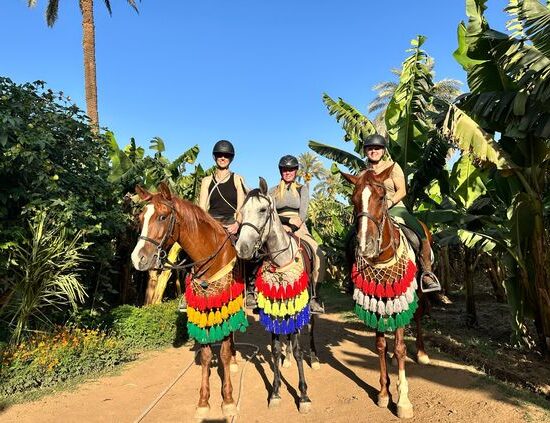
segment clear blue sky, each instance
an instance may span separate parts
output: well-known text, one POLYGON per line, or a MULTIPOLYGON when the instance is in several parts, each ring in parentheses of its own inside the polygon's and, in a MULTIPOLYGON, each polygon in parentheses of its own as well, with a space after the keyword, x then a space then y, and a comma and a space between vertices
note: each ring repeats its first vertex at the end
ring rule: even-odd
MULTIPOLYGON (((114 15, 110 18, 102 0, 95 0, 96 51, 100 124, 114 131, 120 145, 126 145, 132 136, 145 148, 153 136, 164 138, 171 159, 196 143, 201 147, 200 162, 207 166, 212 165, 211 148, 218 139, 230 139, 236 147, 237 157, 231 168, 243 175, 250 186, 257 186, 257 175, 263 175, 271 185, 278 179, 277 160, 284 154, 299 154, 307 150, 309 139, 343 147, 341 127, 328 114, 321 100, 322 93, 343 98, 364 112, 375 95, 371 86, 380 81, 391 79, 390 69, 400 66, 410 42, 418 33, 428 37, 424 48, 436 61, 436 80, 448 77, 465 81, 465 74, 452 57, 456 44, 457 23, 466 18, 464 0, 390 0, 383 2, 360 0, 346 1, 312 0, 205 0, 197 2, 182 0, 142 0, 139 16, 122 0, 111 0, 114 15)), ((58 20, 54 28, 47 28, 44 17, 47 0, 39 0, 37 8, 29 9, 26 0, 2 0, 0 11, 0 35, 1 45, 0 74, 20 83, 39 79, 47 82, 50 88, 63 91, 85 109, 81 41, 81 19, 77 0, 61 0, 58 20)), ((503 30, 507 15, 502 11, 507 1, 489 0, 488 18, 493 28, 503 30)))

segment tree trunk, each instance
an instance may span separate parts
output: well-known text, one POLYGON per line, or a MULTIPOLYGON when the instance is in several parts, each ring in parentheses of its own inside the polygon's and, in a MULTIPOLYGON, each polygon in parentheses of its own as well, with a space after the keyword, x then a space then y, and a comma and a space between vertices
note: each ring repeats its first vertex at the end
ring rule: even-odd
POLYGON ((80 0, 80 5, 82 16, 83 38, 84 71, 85 83, 85 91, 87 114, 91 121, 92 129, 97 133, 99 122, 98 116, 97 95, 96 68, 95 53, 95 31, 93 13, 93 0, 80 0))
POLYGON ((466 308, 466 325, 469 327, 477 325, 477 317, 475 299, 474 274, 476 259, 476 250, 469 248, 465 248, 465 272, 464 276, 465 278, 466 308))
POLYGON ((504 282, 504 278, 500 269, 500 265, 497 259, 486 255, 485 260, 486 265, 485 267, 486 273, 491 284, 493 288, 496 299, 498 303, 506 303, 506 295, 503 284, 504 282))
POLYGON ((449 258, 449 251, 448 246, 442 246, 440 250, 439 259, 439 274, 442 279, 441 284, 442 282, 442 288, 445 294, 448 294, 450 290, 450 286, 451 272, 449 258))
POLYGON ((148 305, 153 304, 156 289, 160 272, 159 272, 155 270, 148 271, 149 277, 148 283, 147 287, 144 301, 144 305, 148 305))

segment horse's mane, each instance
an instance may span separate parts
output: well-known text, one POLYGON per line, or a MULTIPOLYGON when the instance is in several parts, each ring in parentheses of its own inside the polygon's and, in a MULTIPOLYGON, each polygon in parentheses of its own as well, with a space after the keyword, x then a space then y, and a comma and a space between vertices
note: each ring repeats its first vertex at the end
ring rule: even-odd
POLYGON ((223 231, 221 224, 201 208, 189 201, 178 197, 172 194, 172 201, 177 212, 182 218, 189 232, 197 232, 202 223, 210 226, 213 231, 223 231))

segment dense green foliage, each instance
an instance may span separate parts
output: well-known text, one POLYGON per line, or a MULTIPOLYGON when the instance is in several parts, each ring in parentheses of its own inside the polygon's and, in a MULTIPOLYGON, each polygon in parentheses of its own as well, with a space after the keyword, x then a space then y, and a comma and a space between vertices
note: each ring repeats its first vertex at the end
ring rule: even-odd
POLYGON ((105 319, 104 324, 117 338, 122 340, 129 348, 141 350, 148 349, 152 349, 171 345, 178 346, 182 344, 187 338, 184 315, 177 312, 177 301, 169 301, 164 303, 145 306, 140 308, 135 307, 128 305, 122 305, 112 310, 105 319))
POLYGON ((110 169, 107 144, 92 133, 84 113, 61 94, 45 88, 45 84, 41 82, 18 85, 6 78, 0 78, 0 176, 3 188, 0 192, 0 251, 0 290, 5 291, 5 278, 9 248, 29 236, 26 221, 40 210, 45 209, 57 216, 58 224, 65 227, 70 236, 82 231, 85 242, 91 243, 88 251, 89 261, 86 266, 83 280, 90 299, 100 305, 112 290, 109 268, 114 251, 113 241, 125 226, 126 217, 121 208, 122 196, 118 186, 108 181, 110 169))

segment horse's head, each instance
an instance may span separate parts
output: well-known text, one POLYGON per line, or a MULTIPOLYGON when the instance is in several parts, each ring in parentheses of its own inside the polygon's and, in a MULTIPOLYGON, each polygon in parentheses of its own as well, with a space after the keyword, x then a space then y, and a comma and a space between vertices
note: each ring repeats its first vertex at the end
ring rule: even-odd
POLYGON ((354 185, 354 190, 352 196, 352 200, 357 220, 357 239, 358 253, 362 256, 369 259, 375 258, 379 256, 381 252, 382 232, 387 213, 386 191, 383 182, 390 177, 393 167, 393 165, 378 174, 371 170, 367 170, 358 176, 342 173, 342 175, 346 180, 354 185))
POLYGON ((253 255, 267 240, 268 234, 274 217, 273 215, 274 211, 273 200, 269 195, 266 181, 260 177, 260 188, 251 190, 248 194, 240 210, 242 218, 240 233, 236 246, 237 255, 241 258, 246 260, 251 259, 253 255))
POLYGON ((141 232, 138 242, 131 255, 133 265, 137 270, 144 271, 159 267, 167 251, 174 242, 173 235, 176 222, 176 213, 173 205, 171 192, 166 184, 162 183, 159 185, 158 194, 151 193, 139 186, 136 187, 136 191, 140 198, 148 203, 140 214, 141 232))

